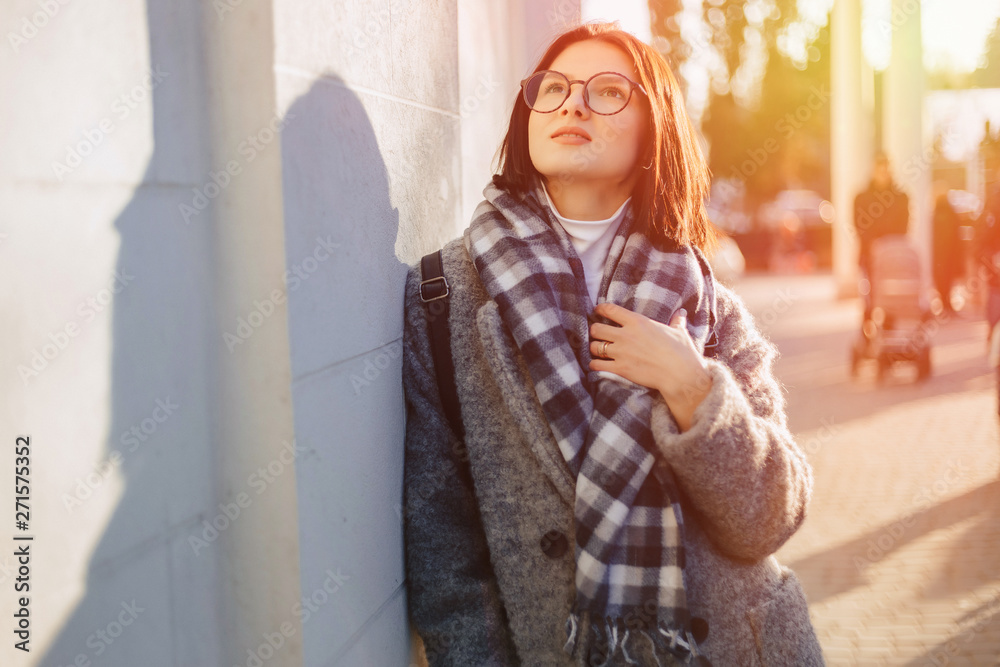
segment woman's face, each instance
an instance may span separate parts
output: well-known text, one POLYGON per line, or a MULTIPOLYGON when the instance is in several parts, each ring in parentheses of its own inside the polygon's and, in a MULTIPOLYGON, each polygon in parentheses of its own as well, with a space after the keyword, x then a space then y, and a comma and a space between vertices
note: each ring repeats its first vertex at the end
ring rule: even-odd
MULTIPOLYGON (((550 113, 530 112, 528 123, 529 154, 535 168, 545 179, 548 186, 584 183, 596 186, 617 186, 637 176, 637 163, 643 151, 643 139, 648 122, 648 102, 642 92, 636 89, 626 107, 615 115, 602 115, 594 113, 584 105, 582 84, 571 84, 571 95, 560 108, 550 113), (567 127, 580 130, 584 136, 561 136, 556 133, 567 127)), ((639 77, 630 57, 614 45, 599 40, 589 40, 574 43, 561 52, 547 69, 563 72, 569 80, 586 80, 596 73, 608 71, 619 73, 638 83, 639 77)))

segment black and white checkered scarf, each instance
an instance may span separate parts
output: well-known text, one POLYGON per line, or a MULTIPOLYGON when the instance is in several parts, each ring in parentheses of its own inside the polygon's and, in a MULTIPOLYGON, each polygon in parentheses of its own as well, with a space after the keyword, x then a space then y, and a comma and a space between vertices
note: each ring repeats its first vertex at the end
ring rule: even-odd
MULTIPOLYGON (((567 234, 551 212, 540 188, 521 199, 500 188, 496 181, 488 184, 464 239, 482 281, 525 358, 541 404, 565 460, 576 479, 576 602, 567 623, 566 651, 574 655, 582 640, 593 655, 612 657, 619 646, 627 663, 635 659, 639 642, 648 640, 657 659, 704 662, 692 637, 683 581, 682 517, 670 468, 658 453, 649 426, 654 391, 608 371, 590 371, 589 326, 593 319, 615 324, 594 314, 581 262, 567 234), (576 636, 581 612, 590 614, 592 633, 587 639, 576 636)), ((659 251, 642 232, 630 233, 634 219, 630 204, 611 245, 599 291, 598 302, 609 301, 666 324, 682 306, 687 311, 687 329, 701 352, 716 321, 712 271, 700 251, 686 245, 668 252, 659 251)))

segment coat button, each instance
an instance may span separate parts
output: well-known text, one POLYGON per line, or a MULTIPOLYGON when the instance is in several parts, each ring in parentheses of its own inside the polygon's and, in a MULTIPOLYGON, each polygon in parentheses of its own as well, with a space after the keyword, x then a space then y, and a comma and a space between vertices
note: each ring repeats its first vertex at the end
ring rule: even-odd
POLYGON ((568 541, 565 535, 561 532, 557 530, 551 530, 541 537, 540 543, 543 553, 550 558, 555 559, 562 557, 568 551, 568 541))
POLYGON ((698 644, 702 643, 707 638, 709 631, 709 627, 708 623, 705 619, 698 617, 693 617, 691 620, 691 629, 693 637, 698 644))

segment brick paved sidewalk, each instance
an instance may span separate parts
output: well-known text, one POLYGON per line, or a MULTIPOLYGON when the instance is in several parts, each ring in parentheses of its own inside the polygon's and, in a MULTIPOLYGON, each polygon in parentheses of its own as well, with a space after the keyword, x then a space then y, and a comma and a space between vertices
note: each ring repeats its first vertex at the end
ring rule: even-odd
POLYGON ((782 353, 775 370, 787 389, 789 424, 815 467, 815 491, 806 523, 778 554, 801 578, 810 601, 811 614, 829 665, 1000 665, 1000 434, 998 430, 996 386, 985 356, 986 325, 978 315, 968 314, 940 324, 934 334, 932 378, 917 384, 914 364, 897 365, 882 386, 876 385, 874 360, 862 366, 858 379, 849 378, 849 347, 861 320, 858 300, 836 300, 831 276, 752 276, 744 279, 735 287, 782 353))

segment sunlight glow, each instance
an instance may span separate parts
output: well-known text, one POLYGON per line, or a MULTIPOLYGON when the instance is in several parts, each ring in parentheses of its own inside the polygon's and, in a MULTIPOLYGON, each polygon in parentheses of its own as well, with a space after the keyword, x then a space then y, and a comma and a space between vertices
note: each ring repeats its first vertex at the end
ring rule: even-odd
POLYGON ((977 68, 985 54, 985 45, 1000 13, 1000 0, 963 0, 960 4, 950 0, 923 0, 922 7, 924 61, 929 69, 945 69, 958 72, 971 72, 977 68))
MULTIPOLYGON (((1000 15, 1000 0, 963 0, 959 4, 952 0, 922 0, 920 6, 924 64, 930 70, 947 70, 959 73, 976 70, 984 56, 986 40, 1000 15)), ((863 0, 862 38, 865 57, 874 69, 881 70, 888 66, 891 47, 891 28, 908 17, 905 12, 892 13, 891 0, 863 0)))
POLYGON ((651 43, 651 30, 648 3, 644 0, 581 0, 581 17, 584 22, 595 20, 617 20, 621 23, 622 28, 647 43, 651 43))
MULTIPOLYGON (((1000 0, 921 0, 924 63, 929 69, 971 72, 980 65, 985 53, 985 43, 1000 14, 1000 0)), ((866 59, 878 71, 888 66, 891 43, 891 31, 894 21, 905 20, 905 15, 893 18, 890 0, 862 0, 863 9, 862 28, 863 47, 866 59)), ((779 49, 803 67, 809 58, 807 45, 826 22, 833 0, 798 0, 800 20, 786 27, 779 36, 779 49)), ((624 29, 649 43, 651 39, 647 0, 581 0, 581 14, 584 21, 600 19, 620 21, 624 29)), ((756 1, 748 3, 748 12, 757 4, 767 4, 756 1)), ((697 6, 698 0, 686 0, 686 5, 697 6)))

